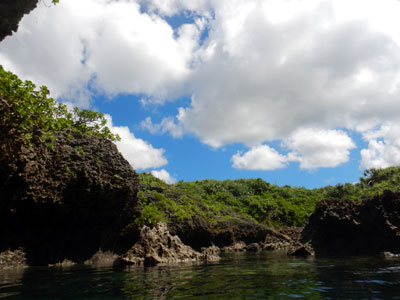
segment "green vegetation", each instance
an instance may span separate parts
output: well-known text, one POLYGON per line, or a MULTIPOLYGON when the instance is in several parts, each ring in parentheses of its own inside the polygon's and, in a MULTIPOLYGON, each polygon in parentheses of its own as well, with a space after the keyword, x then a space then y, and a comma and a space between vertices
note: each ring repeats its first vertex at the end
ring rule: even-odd
POLYGON ((214 180, 206 180, 191 182, 185 182, 181 181, 176 184, 170 185, 148 173, 140 173, 141 189, 139 193, 139 199, 143 208, 142 215, 135 221, 139 225, 152 225, 159 221, 175 221, 180 222, 196 216, 211 224, 217 226, 233 222, 240 219, 249 219, 253 221, 275 227, 284 227, 303 226, 319 201, 328 198, 349 199, 355 201, 362 201, 380 194, 387 190, 398 191, 400 184, 400 167, 392 167, 384 169, 371 169, 364 172, 364 177, 360 178, 360 182, 353 184, 348 183, 314 189, 286 186, 280 187, 266 182, 261 179, 245 179, 218 181, 214 180))
MULTIPOLYGON (((147 173, 140 174, 141 186, 139 193, 139 200, 143 208, 141 214, 135 221, 140 226, 145 224, 152 225, 159 221, 182 222, 196 217, 217 227, 229 224, 237 224, 244 220, 248 220, 276 227, 302 226, 313 211, 317 202, 327 198, 349 199, 355 201, 361 201, 381 194, 386 190, 398 191, 400 183, 400 167, 391 167, 384 169, 368 169, 358 183, 353 184, 349 183, 309 190, 301 187, 279 186, 268 183, 260 179, 245 179, 218 181, 214 180, 204 180, 192 182, 180 182, 171 186, 147 173)), ((13 138, 17 135, 25 137, 27 144, 37 143, 47 143, 50 147, 56 132, 67 129, 79 133, 96 136, 114 141, 119 140, 119 136, 112 134, 106 124, 107 122, 103 114, 88 110, 75 108, 71 111, 64 105, 49 97, 49 90, 44 85, 38 89, 31 81, 22 81, 14 74, 6 71, 0 65, 0 134, 13 138)), ((82 156, 86 155, 80 145, 74 148, 82 156)), ((76 174, 67 167, 65 171, 76 177, 76 174)), ((119 175, 114 174, 115 180, 123 180, 119 175)), ((75 138, 71 133, 68 138, 75 138)))
POLYGON ((31 81, 21 81, 15 74, 6 71, 0 65, 0 107, 1 113, 0 126, 4 134, 11 136, 18 134, 24 135, 28 144, 34 141, 43 142, 50 144, 54 137, 54 133, 61 130, 70 129, 76 132, 96 136, 114 141, 119 140, 119 136, 112 134, 106 125, 107 121, 104 114, 85 109, 81 110, 75 107, 71 112, 64 104, 59 103, 49 96, 49 91, 47 87, 42 86, 38 89, 31 81))

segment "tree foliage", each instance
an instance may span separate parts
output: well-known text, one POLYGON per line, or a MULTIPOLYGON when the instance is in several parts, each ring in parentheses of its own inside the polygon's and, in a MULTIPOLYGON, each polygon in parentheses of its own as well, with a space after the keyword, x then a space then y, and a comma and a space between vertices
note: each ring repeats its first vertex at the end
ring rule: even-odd
POLYGON ((260 179, 244 179, 219 181, 215 180, 204 180, 192 182, 181 181, 173 185, 169 185, 148 173, 140 173, 141 189, 139 196, 139 200, 144 208, 141 217, 137 221, 140 225, 144 224, 151 225, 157 221, 181 221, 196 216, 213 225, 228 223, 238 219, 250 219, 258 223, 279 227, 303 226, 319 201, 327 198, 346 199, 359 202, 381 194, 386 190, 398 191, 400 186, 400 167, 391 167, 383 169, 367 169, 358 183, 347 183, 313 189, 308 189, 301 187, 279 186, 271 184, 260 179))
POLYGON ((324 193, 321 189, 309 190, 303 188, 281 187, 267 183, 261 179, 245 179, 218 181, 214 180, 204 180, 192 182, 180 182, 173 185, 169 185, 148 173, 140 173, 141 188, 139 199, 143 207, 142 216, 137 221, 140 225, 145 224, 149 225, 156 220, 174 220, 179 222, 196 216, 211 224, 218 226, 241 219, 250 219, 256 222, 276 227, 289 226, 302 226, 314 209, 316 203, 324 198, 324 193))
POLYGON ((119 136, 112 134, 106 125, 107 121, 104 114, 84 109, 82 110, 75 108, 71 111, 63 104, 56 101, 49 96, 49 90, 45 85, 37 89, 34 83, 28 80, 23 81, 14 74, 6 71, 0 65, 0 125, 5 134, 11 135, 16 134, 21 134, 25 136, 28 143, 33 141, 46 142, 50 142, 54 137, 54 133, 66 129, 70 129, 76 132, 96 136, 114 141, 119 140, 119 136))

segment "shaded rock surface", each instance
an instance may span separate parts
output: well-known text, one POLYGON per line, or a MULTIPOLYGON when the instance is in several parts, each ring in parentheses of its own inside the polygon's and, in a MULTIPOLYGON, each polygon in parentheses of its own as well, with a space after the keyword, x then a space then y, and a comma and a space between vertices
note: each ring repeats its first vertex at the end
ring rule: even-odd
POLYGON ((314 249, 308 244, 298 244, 296 245, 292 245, 289 249, 287 253, 290 256, 295 256, 304 257, 311 256, 315 255, 314 249))
POLYGON ((66 259, 81 263, 94 255, 99 249, 120 252, 126 251, 133 244, 129 241, 137 239, 138 233, 128 227, 138 209, 137 204, 138 176, 129 164, 117 150, 116 146, 107 140, 92 136, 88 136, 68 131, 58 133, 51 147, 39 142, 27 147, 23 137, 0 135, 0 250, 25 248, 28 265, 44 265, 60 262, 66 259))
POLYGON ((377 254, 386 251, 394 253, 400 253, 400 193, 394 193, 387 190, 383 195, 358 203, 347 200, 328 199, 320 202, 316 207, 315 211, 310 217, 309 221, 302 234, 302 242, 310 242, 317 255, 348 255, 377 254))
POLYGON ((28 13, 36 7, 38 0, 2 0, 0 3, 0 42, 7 36, 12 34, 12 33, 17 31, 19 23, 23 16, 28 13))
POLYGON ((123 262, 130 264, 140 265, 144 264, 147 265, 164 264, 199 261, 209 260, 218 260, 219 258, 213 254, 209 253, 200 253, 192 249, 190 246, 184 245, 178 236, 172 236, 168 231, 166 223, 157 223, 157 225, 152 229, 146 226, 142 228, 139 241, 122 257, 123 262))
POLYGON ((182 222, 173 221, 168 224, 168 230, 174 235, 179 236, 183 243, 189 245, 199 251, 203 248, 213 246, 219 247, 223 252, 252 251, 258 251, 255 244, 265 250, 271 250, 288 246, 295 239, 297 240, 300 236, 300 230, 295 230, 288 234, 285 230, 281 232, 264 225, 255 223, 254 221, 247 219, 238 219, 232 220, 232 223, 221 223, 214 226, 199 218, 194 217, 182 222), (253 244, 247 250, 246 246, 253 244), (242 247, 237 246, 242 245, 242 247))

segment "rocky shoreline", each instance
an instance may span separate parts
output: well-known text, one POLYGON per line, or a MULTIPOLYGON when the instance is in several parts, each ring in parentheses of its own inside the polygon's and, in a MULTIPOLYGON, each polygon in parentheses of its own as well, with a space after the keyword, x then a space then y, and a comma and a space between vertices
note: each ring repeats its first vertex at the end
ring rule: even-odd
MULTIPOLYGON (((50 266, 70 266, 77 263, 96 265, 106 264, 143 265, 171 264, 218 261, 222 253, 245 252, 256 252, 281 249, 286 249, 289 255, 304 257, 312 255, 323 256, 380 255, 385 258, 398 258, 400 250, 400 194, 387 191, 381 196, 359 203, 346 200, 327 199, 319 203, 305 228, 291 228, 276 230, 256 224, 247 239, 250 243, 236 238, 243 237, 242 229, 228 229, 231 238, 222 240, 218 237, 221 232, 214 233, 215 240, 211 240, 207 246, 198 248, 199 241, 190 245, 183 243, 184 235, 180 236, 175 234, 177 230, 176 224, 157 223, 153 228, 144 225, 140 232, 139 237, 133 245, 124 252, 116 253, 112 251, 105 251, 99 250, 91 257, 83 261, 75 261, 68 259, 48 264, 50 266), (254 242, 254 235, 261 227, 265 235, 254 242), (226 241, 233 241, 227 246, 226 241)), ((30 265, 23 248, 19 248, 12 251, 8 249, 0 253, 0 268, 19 267, 25 267, 30 265)))
MULTIPOLYGON (((74 261, 67 259, 54 263, 47 264, 51 267, 67 267, 81 263, 88 265, 144 265, 149 266, 154 265, 175 264, 195 262, 207 262, 220 260, 220 253, 251 252, 258 252, 282 249, 286 249, 297 244, 300 237, 301 228, 289 229, 282 230, 281 238, 266 236, 264 241, 247 244, 242 241, 237 241, 228 246, 219 247, 213 244, 207 247, 202 247, 199 252, 189 246, 184 244, 179 237, 170 233, 165 223, 158 223, 152 228, 144 226, 140 233, 139 239, 129 250, 124 253, 119 255, 110 251, 104 252, 101 250, 97 251, 92 257, 82 262, 74 261)), ((7 250, 0 253, 0 269, 4 268, 27 267, 29 266, 23 247, 13 251, 7 250)))

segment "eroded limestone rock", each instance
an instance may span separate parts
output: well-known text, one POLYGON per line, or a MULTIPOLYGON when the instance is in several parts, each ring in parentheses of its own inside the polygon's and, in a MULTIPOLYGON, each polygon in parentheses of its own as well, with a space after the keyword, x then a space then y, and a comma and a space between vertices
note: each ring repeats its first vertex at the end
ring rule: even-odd
POLYGON ((153 229, 146 226, 142 228, 139 241, 122 257, 122 261, 128 264, 140 265, 144 264, 147 265, 164 264, 188 262, 217 260, 220 258, 211 254, 203 254, 194 250, 189 246, 183 244, 178 236, 172 236, 167 229, 167 225, 164 223, 158 223, 153 229))
POLYGON ((26 267, 27 265, 26 255, 23 249, 21 247, 20 249, 12 250, 8 249, 2 252, 0 252, 0 269, 4 268, 15 267, 26 267))

